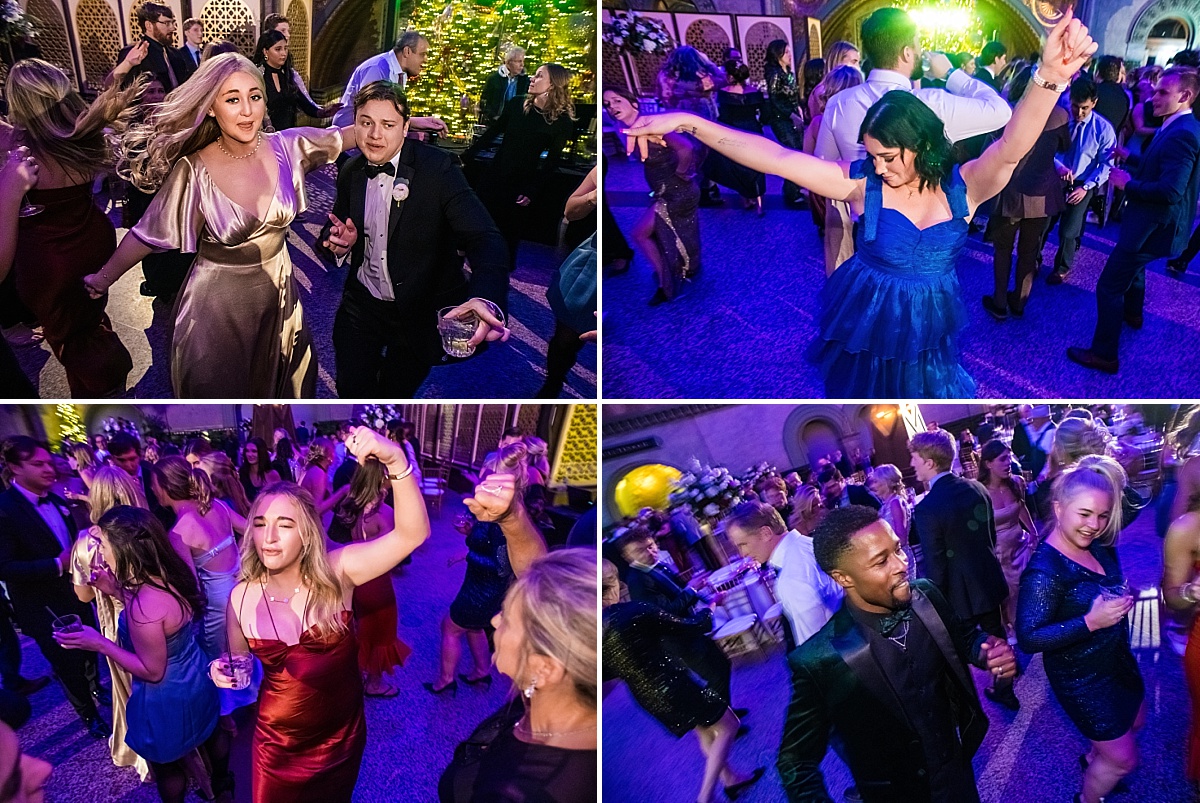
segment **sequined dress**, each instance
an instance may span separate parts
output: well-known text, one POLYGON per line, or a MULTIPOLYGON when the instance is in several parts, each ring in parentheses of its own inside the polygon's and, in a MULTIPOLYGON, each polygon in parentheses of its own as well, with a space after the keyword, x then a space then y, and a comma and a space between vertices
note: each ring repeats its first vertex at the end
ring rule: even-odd
POLYGON ((693 176, 686 178, 678 175, 678 155, 672 148, 651 143, 644 167, 645 178, 654 196, 655 236, 664 261, 676 280, 689 277, 698 271, 700 263, 700 240, 698 212, 700 197, 699 185, 693 176))
POLYGON ((449 608, 449 616, 453 623, 467 630, 482 630, 488 627, 491 620, 500 610, 513 574, 507 553, 507 542, 499 525, 493 522, 477 522, 466 540, 468 551, 465 576, 459 591, 449 608))
POLYGON ((712 626, 711 616, 707 613, 687 618, 678 618, 646 602, 616 603, 603 610, 603 668, 605 680, 620 679, 625 681, 638 704, 678 738, 697 727, 712 725, 722 717, 728 705, 716 690, 697 681, 682 660, 669 652, 662 642, 666 636, 704 636, 712 626))
POLYGON ((174 167, 143 218, 131 231, 144 244, 157 250, 179 249, 197 255, 176 301, 171 363, 172 385, 176 398, 307 398, 315 396, 317 365, 286 243, 292 221, 307 208, 305 174, 335 159, 343 149, 339 129, 299 128, 264 136, 264 146, 273 150, 278 168, 278 184, 264 218, 234 202, 219 189, 199 155, 185 156, 174 167))
POLYGON ((1127 617, 1111 627, 1089 632, 1084 618, 1102 587, 1119 584, 1123 577, 1115 549, 1094 543, 1089 550, 1105 571, 1100 575, 1060 554, 1050 543, 1041 543, 1021 578, 1016 630, 1020 648, 1027 653, 1042 652, 1047 678, 1062 708, 1085 737, 1096 742, 1119 738, 1130 730, 1144 698, 1144 682, 1129 645, 1130 633, 1127 617))

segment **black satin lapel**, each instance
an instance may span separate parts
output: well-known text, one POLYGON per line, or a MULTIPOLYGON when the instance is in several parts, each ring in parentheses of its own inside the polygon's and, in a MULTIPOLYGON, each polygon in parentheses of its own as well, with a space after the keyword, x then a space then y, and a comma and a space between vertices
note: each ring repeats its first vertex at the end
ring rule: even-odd
POLYGON ((365 163, 365 159, 358 168, 351 173, 351 183, 349 205, 349 217, 354 220, 361 233, 364 225, 365 205, 365 196, 367 180, 362 167, 365 163))
POLYGON ((931 601, 923 594, 914 589, 912 604, 913 611, 925 626, 930 635, 941 651, 956 677, 966 690, 975 693, 974 685, 956 649, 952 638, 944 622, 931 601))
POLYGON ((885 676, 882 669, 871 652, 869 642, 861 632, 857 623, 850 617, 849 628, 831 639, 831 645, 839 654, 865 687, 890 708, 899 721, 907 723, 908 719, 897 695, 885 676))

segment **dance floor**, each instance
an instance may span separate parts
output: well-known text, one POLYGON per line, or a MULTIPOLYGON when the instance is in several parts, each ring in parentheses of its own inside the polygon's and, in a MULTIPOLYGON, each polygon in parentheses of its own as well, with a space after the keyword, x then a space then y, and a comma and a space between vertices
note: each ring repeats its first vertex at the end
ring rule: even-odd
MULTIPOLYGON (((531 398, 544 382, 547 344, 554 331, 555 319, 545 300, 546 289, 563 257, 549 246, 525 242, 518 253, 518 268, 511 277, 509 300, 511 340, 462 363, 435 368, 417 393, 417 398, 531 398)), ((308 176, 309 210, 292 223, 289 244, 306 320, 311 328, 319 364, 318 398, 336 397, 332 329, 346 273, 317 257, 312 246, 334 204, 336 169, 329 165, 308 176)), ((138 291, 143 275, 137 266, 113 286, 107 309, 123 342, 133 356, 134 368, 129 378, 130 396, 137 398, 171 398, 169 357, 173 318, 171 304, 142 297, 138 291)), ((19 347, 14 349, 25 372, 34 378, 42 398, 70 397, 63 369, 44 342, 40 347, 19 347)), ((563 396, 570 398, 596 398, 596 345, 586 344, 569 378, 563 396)), ((120 225, 120 210, 111 214, 115 225, 120 225)))
MULTIPOLYGON (((983 803, 1067 803, 1080 788, 1079 758, 1088 744, 1066 717, 1049 688, 1040 657, 1017 654, 1024 673, 1014 685, 1022 704, 1018 713, 1011 712, 980 696, 991 727, 973 763, 983 803)), ((604 795, 624 803, 684 803, 695 800, 704 767, 696 738, 691 733, 678 740, 639 708, 626 688, 620 684, 603 702, 604 795)), ((1138 739, 1142 765, 1127 779, 1129 792, 1109 795, 1110 803, 1187 803, 1196 800, 1183 779, 1189 706, 1180 658, 1167 646, 1136 647, 1139 636, 1157 646, 1157 602, 1145 599, 1134 612, 1135 653, 1146 684, 1146 724, 1138 739)), ((766 777, 739 799, 751 803, 786 801, 775 766, 789 695, 789 681, 782 646, 766 654, 734 662, 732 690, 734 705, 751 709, 744 721, 752 730, 734 745, 730 762, 739 771, 768 766, 766 777)), ((1153 510, 1146 510, 1122 535, 1120 558, 1134 588, 1155 590, 1162 578, 1161 540, 1155 535, 1153 510)), ((830 752, 822 765, 828 789, 836 802, 852 780, 844 764, 830 752)), ((972 669, 978 689, 988 684, 985 673, 972 669)))
MULTIPOLYGON (((654 308, 646 305, 656 287, 649 262, 638 254, 629 272, 603 281, 604 334, 604 389, 606 398, 823 398, 823 381, 804 353, 817 335, 821 290, 825 280, 821 247, 809 211, 783 209, 778 178, 768 177, 767 214, 762 218, 742 209, 735 193, 723 189, 724 207, 700 210, 702 274, 675 301, 654 308)), ((1045 284, 1046 267, 1036 281, 1024 318, 997 323, 982 309, 981 298, 992 289, 992 246, 972 234, 957 265, 970 320, 961 341, 966 369, 977 380, 979 398, 1168 398, 1192 396, 1200 381, 1200 273, 1191 272, 1181 281, 1165 276, 1163 259, 1148 268, 1145 325, 1141 331, 1124 330, 1121 342, 1121 371, 1116 377, 1089 371, 1066 360, 1067 345, 1089 345, 1095 321, 1095 283, 1120 229, 1114 222, 1101 229, 1089 222, 1075 267, 1067 283, 1053 288, 1045 284)), ((639 162, 612 157, 604 195, 626 237, 650 201, 639 162)), ((1043 262, 1051 266, 1057 245, 1056 233, 1047 245, 1043 262)))
MULTIPOLYGON (((398 698, 366 700, 368 742, 354 800, 362 803, 436 800, 437 780, 451 759, 455 746, 469 735, 479 723, 503 704, 512 685, 495 671, 491 690, 460 684, 456 697, 434 697, 421 686, 421 681, 432 680, 438 670, 441 620, 461 585, 465 564, 461 560, 448 567, 448 560, 460 558, 467 552, 462 537, 450 524, 462 508, 459 495, 450 494, 439 517, 431 519, 432 536, 413 556, 413 562, 392 574, 399 608, 399 636, 415 650, 404 667, 396 671, 391 681, 400 691, 398 698)), ((32 696, 34 718, 18 732, 24 751, 49 761, 56 767, 46 787, 46 803, 114 802, 147 803, 159 800, 154 784, 141 784, 134 769, 113 767, 105 743, 88 738, 57 683, 32 696)), ((241 709, 238 716, 239 734, 233 746, 231 765, 237 776, 237 801, 250 801, 250 739, 253 728, 252 709, 241 709)), ((28 678, 48 673, 48 666, 30 639, 22 638, 23 674, 28 678)))

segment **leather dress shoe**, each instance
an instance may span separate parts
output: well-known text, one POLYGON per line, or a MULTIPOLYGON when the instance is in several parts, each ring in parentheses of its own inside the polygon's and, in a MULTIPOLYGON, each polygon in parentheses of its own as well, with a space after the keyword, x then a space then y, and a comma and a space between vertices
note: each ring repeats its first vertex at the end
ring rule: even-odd
POLYGON ((1089 349, 1074 347, 1068 347, 1067 356, 1072 361, 1087 368, 1114 375, 1118 373, 1119 365, 1118 360, 1109 360, 1101 357, 1089 349))
POLYGON ((1138 330, 1142 329, 1144 324, 1144 318, 1140 315, 1135 316, 1133 315, 1125 315, 1123 320, 1126 325, 1133 329, 1138 330))
POLYGON ((1052 271, 1048 276, 1046 281, 1048 285, 1060 285, 1065 282, 1066 274, 1056 271, 1052 271))
POLYGON ((107 723, 98 716, 93 716, 83 718, 84 726, 90 736, 96 739, 108 739, 112 734, 111 729, 107 723))

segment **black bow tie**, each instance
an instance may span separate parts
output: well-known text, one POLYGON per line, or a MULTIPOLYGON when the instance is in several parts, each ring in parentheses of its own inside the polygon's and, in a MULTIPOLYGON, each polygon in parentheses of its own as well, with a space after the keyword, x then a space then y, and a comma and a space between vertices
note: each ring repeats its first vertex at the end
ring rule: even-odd
POLYGON ((395 176, 395 166, 389 162, 382 165, 377 165, 367 164, 364 169, 366 176, 370 179, 377 177, 380 173, 384 173, 395 176))
POLYGON ((880 627, 881 633, 885 636, 889 636, 902 622, 911 620, 913 616, 911 605, 883 616, 880 620, 880 627))

